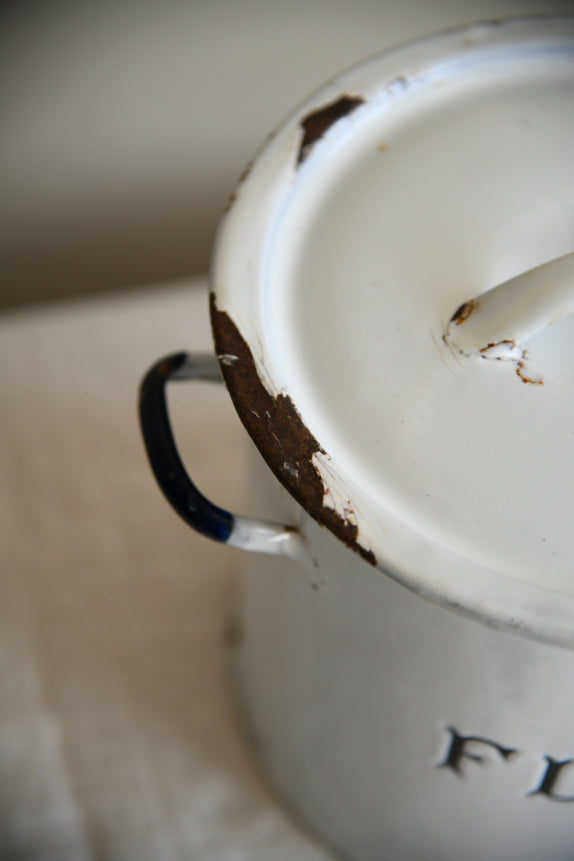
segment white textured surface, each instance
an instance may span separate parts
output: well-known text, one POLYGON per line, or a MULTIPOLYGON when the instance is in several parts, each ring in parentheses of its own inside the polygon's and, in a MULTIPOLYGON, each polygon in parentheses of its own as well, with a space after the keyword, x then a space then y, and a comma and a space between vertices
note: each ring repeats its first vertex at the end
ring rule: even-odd
MULTIPOLYGON (((222 635, 237 553, 194 535, 169 509, 155 485, 145 459, 136 420, 136 388, 145 369, 166 351, 210 348, 205 284, 181 283, 121 297, 8 315, 0 320, 2 428, 0 458, 0 858, 45 861, 104 859, 238 861, 242 859, 317 861, 330 857, 297 829, 269 796, 253 769, 234 720, 228 693, 222 635)), ((184 457, 201 487, 221 504, 240 505, 242 431, 223 390, 181 383, 173 387, 174 421, 184 457)))

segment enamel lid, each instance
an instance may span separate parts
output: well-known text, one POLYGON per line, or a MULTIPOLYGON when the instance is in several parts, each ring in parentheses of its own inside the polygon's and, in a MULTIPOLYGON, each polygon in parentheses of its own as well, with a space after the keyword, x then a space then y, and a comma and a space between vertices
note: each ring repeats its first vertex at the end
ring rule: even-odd
POLYGON ((305 509, 369 561, 423 595, 497 627, 510 628, 550 642, 574 645, 574 255, 574 19, 539 18, 482 23, 411 43, 371 59, 340 75, 299 108, 267 142, 234 194, 218 235, 212 275, 212 320, 221 367, 238 412, 274 472, 305 509))

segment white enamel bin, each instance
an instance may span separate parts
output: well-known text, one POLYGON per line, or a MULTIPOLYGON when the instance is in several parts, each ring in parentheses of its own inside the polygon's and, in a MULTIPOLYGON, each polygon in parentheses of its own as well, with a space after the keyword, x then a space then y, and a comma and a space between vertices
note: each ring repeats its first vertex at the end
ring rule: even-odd
POLYGON ((574 19, 527 18, 478 24, 399 47, 343 73, 301 106, 266 143, 233 194, 217 238, 211 282, 211 311, 217 358, 178 354, 159 361, 141 385, 141 421, 151 466, 176 511, 207 536, 250 550, 238 584, 231 642, 236 687, 255 750, 271 781, 303 822, 345 858, 361 861, 571 860, 574 855, 574 295, 574 19), (189 480, 175 449, 165 406, 165 385, 171 379, 220 379, 220 372, 253 442, 250 498, 262 521, 234 515, 210 503, 189 480))

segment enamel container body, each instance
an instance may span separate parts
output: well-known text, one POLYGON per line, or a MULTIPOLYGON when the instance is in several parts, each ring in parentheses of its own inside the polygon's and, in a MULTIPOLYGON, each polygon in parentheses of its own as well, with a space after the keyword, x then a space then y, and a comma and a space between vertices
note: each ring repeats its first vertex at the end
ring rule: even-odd
POLYGON ((237 694, 256 751, 267 772, 301 818, 346 858, 363 861, 571 859, 574 843, 574 542, 571 517, 574 475, 574 21, 540 18, 478 24, 404 46, 369 60, 333 80, 292 115, 264 147, 237 187, 220 228, 213 262, 211 308, 215 345, 221 373, 252 440, 251 506, 269 522, 238 518, 208 502, 186 477, 167 423, 162 387, 171 378, 215 379, 219 371, 208 358, 179 354, 157 364, 144 383, 140 414, 152 467, 179 514, 209 537, 264 554, 247 554, 230 631, 237 694))
POLYGON ((304 568, 291 560, 252 555, 240 572, 229 640, 234 688, 246 734, 263 773, 301 823, 344 858, 371 861, 382 858, 392 861, 483 861, 537 861, 542 857, 569 861, 574 843, 574 734, 572 728, 574 664, 570 650, 499 631, 421 598, 348 551, 342 559, 340 542, 301 511, 269 475, 257 452, 253 452, 250 467, 257 477, 252 493, 269 514, 297 522, 313 549, 314 563, 304 568))

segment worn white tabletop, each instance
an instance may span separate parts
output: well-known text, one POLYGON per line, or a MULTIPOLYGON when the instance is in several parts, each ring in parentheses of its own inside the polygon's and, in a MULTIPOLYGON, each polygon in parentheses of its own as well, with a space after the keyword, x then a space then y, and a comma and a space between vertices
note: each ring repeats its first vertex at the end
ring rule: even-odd
MULTIPOLYGON (((94 859, 250 861, 324 861, 331 856, 297 828, 271 797, 253 768, 235 721, 226 681, 223 633, 237 553, 194 535, 164 503, 148 468, 136 420, 136 391, 141 374, 162 354, 179 349, 211 349, 204 281, 161 286, 122 296, 17 312, 0 318, 1 405, 0 472, 0 858, 51 861, 94 859)), ((182 452, 201 488, 223 505, 241 508, 243 432, 222 386, 172 386, 171 405, 182 452)))

